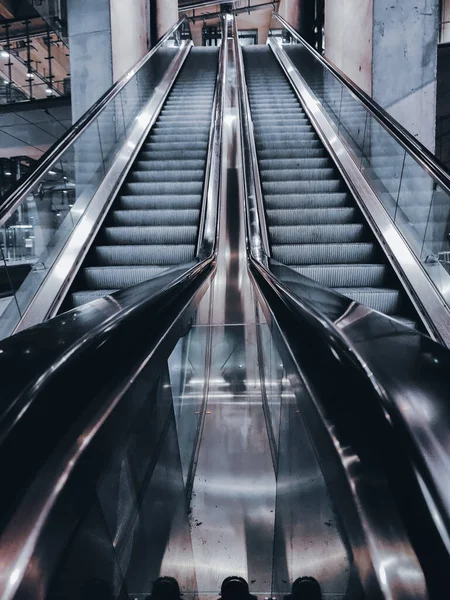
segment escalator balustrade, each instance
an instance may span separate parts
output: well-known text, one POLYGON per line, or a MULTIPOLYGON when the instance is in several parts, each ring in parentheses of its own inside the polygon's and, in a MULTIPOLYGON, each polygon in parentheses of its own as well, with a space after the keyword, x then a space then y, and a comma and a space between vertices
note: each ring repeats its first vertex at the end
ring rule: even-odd
POLYGON ((282 69, 268 46, 243 47, 244 60, 250 106, 254 129, 257 154, 272 256, 301 274, 315 280, 360 303, 410 324, 414 324, 415 315, 408 299, 351 193, 304 111, 282 69))
POLYGON ((156 122, 128 174, 76 278, 63 308, 65 310, 78 306, 122 288, 142 282, 173 266, 193 260, 195 255, 205 174, 205 170, 218 62, 218 48, 192 48, 156 122))

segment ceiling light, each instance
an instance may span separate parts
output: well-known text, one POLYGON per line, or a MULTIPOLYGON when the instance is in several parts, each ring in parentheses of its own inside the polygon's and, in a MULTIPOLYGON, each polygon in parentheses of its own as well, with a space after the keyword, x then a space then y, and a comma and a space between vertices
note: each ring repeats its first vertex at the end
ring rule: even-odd
POLYGON ((56 172, 52 170, 48 171, 48 174, 54 176, 52 175, 56 175, 56 172))
POLYGON ((5 171, 5 175, 7 176, 11 176, 13 174, 9 171, 5 171))
POLYGON ((9 53, 4 50, 0 52, 0 56, 3 58, 8 58, 10 57, 9 53))
POLYGON ((51 95, 53 94, 53 90, 50 88, 48 88, 45 90, 47 95, 51 95))

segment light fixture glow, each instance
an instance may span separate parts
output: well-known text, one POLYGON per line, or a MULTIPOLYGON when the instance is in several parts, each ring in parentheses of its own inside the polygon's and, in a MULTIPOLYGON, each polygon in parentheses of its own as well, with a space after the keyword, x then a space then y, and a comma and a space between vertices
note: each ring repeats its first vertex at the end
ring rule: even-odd
POLYGON ((52 95, 53 94, 53 90, 51 88, 47 88, 46 90, 46 94, 48 95, 52 95))
POLYGON ((9 171, 5 171, 5 175, 7 176, 11 176, 13 174, 9 171))
POLYGON ((3 58, 8 58, 10 57, 9 53, 4 50, 0 52, 0 56, 3 58))
POLYGON ((50 170, 49 169, 48 174, 53 176, 56 175, 56 172, 52 170, 50 170))
POLYGON ((27 73, 26 78, 29 80, 34 79, 34 77, 33 73, 27 73))

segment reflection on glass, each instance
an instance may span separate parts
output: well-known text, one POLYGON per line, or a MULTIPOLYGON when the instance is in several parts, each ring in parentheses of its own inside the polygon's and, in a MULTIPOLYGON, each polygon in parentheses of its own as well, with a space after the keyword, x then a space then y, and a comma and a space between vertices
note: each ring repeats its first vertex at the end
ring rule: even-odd
POLYGON ((106 173, 119 153, 138 117, 151 98, 183 40, 189 35, 189 27, 185 22, 129 80, 119 93, 102 110, 83 132, 48 169, 14 211, 1 226, 0 246, 4 257, 0 269, 2 279, 14 281, 16 298, 5 293, 0 318, 0 339, 10 334, 18 322, 18 305, 21 312, 25 310, 67 242, 74 229, 87 210, 106 173))
POLYGON ((330 123, 336 131, 374 191, 377 197, 446 301, 450 303, 450 251, 449 246, 450 224, 450 196, 398 141, 350 91, 348 87, 342 83, 302 43, 294 44, 292 36, 286 29, 271 31, 270 35, 280 44, 311 90, 315 95, 330 123))

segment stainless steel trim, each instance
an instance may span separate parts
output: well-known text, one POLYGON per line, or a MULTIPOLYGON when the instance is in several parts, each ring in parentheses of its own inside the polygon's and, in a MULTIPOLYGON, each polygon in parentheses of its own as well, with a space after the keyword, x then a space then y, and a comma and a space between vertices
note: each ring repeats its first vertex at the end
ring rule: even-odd
MULTIPOLYGON (((45 463, 39 472, 29 484, 23 498, 15 509, 14 514, 2 534, 0 542, 0 600, 12 600, 15 596, 19 597, 27 590, 27 596, 36 599, 46 592, 52 572, 59 559, 58 553, 50 552, 46 567, 39 575, 38 580, 32 575, 33 583, 28 579, 30 564, 37 560, 38 544, 51 515, 52 510, 64 492, 69 480, 81 459, 126 393, 135 382, 144 368, 158 353, 164 351, 164 347, 173 336, 179 337, 179 324, 186 312, 196 305, 210 283, 211 274, 206 269, 214 263, 210 260, 194 267, 197 276, 203 274, 202 280, 197 288, 189 293, 181 309, 165 332, 149 343, 150 347, 146 356, 140 358, 132 373, 103 398, 100 405, 94 403, 81 416, 77 428, 73 429, 62 439, 59 447, 45 463)), ((62 538, 66 542, 71 532, 67 526, 59 529, 57 535, 50 536, 49 541, 52 546, 60 544, 62 538)), ((114 328, 114 324, 108 323, 106 328, 103 324, 100 334, 92 336, 97 340, 114 328)), ((116 318, 122 323, 133 309, 132 307, 126 314, 122 313, 116 318)), ((63 367, 68 357, 58 362, 56 368, 63 367)))
POLYGON ((75 142, 83 132, 95 119, 103 109, 125 86, 142 67, 160 48, 187 19, 184 15, 163 37, 153 49, 144 57, 126 74, 107 91, 43 156, 38 162, 33 170, 27 177, 6 199, 0 209, 0 227, 9 218, 18 206, 30 192, 31 188, 35 186, 41 178, 61 156, 71 144, 75 142))
MULTIPOLYGON (((383 597, 387 600, 428 599, 428 593, 424 574, 407 532, 396 502, 384 473, 378 469, 367 469, 365 462, 354 448, 347 436, 342 437, 342 432, 329 415, 327 407, 303 373, 297 357, 293 354, 288 340, 275 315, 270 307, 265 309, 268 322, 275 325, 295 368, 289 374, 293 389, 298 388, 294 381, 299 379, 309 392, 310 401, 299 405, 311 436, 312 442, 321 459, 321 463, 330 492, 336 503, 337 512, 343 523, 353 552, 353 559, 367 598, 383 597), (374 501, 373 492, 374 488, 380 496, 374 501)), ((300 314, 307 315, 329 334, 331 342, 337 327, 327 318, 313 310, 275 278, 273 274, 257 261, 252 261, 253 269, 282 294, 283 300, 289 301, 300 314)), ((355 362, 361 362, 351 342, 339 331, 339 337, 343 347, 355 357, 355 362)), ((259 287, 253 270, 251 275, 254 285, 259 287)), ((363 369, 367 372, 371 368, 362 363, 363 369)), ((329 346, 335 352, 332 341, 329 346)))
POLYGON ((50 268, 47 275, 23 314, 12 333, 23 330, 55 315, 76 275, 79 268, 115 197, 117 191, 124 180, 141 146, 155 122, 166 98, 192 46, 192 42, 184 43, 171 64, 163 79, 156 89, 153 96, 138 117, 133 128, 80 220, 64 246, 59 249, 58 256, 50 268))
MULTIPOLYGON (((202 209, 200 221, 196 256, 200 259, 205 258, 211 254, 216 246, 219 195, 220 193, 222 137, 224 106, 225 83, 226 71, 225 67, 226 59, 226 51, 225 44, 222 44, 219 53, 219 65, 217 75, 210 132, 202 202, 202 209)), ((226 31, 226 24, 222 18, 222 37, 226 31)))
MULTIPOLYGON (((356 201, 367 218, 370 226, 414 305, 417 309, 431 337, 450 347, 450 309, 435 287, 425 269, 408 245, 390 218, 367 181, 352 158, 349 152, 335 132, 316 98, 282 48, 278 43, 271 38, 268 43, 291 83, 308 116, 312 122, 320 138, 332 156, 346 182, 354 193, 356 201)), ((430 269, 441 267, 438 265, 430 265, 430 269)))
POLYGON ((353 96, 360 101, 373 116, 402 146, 438 183, 450 196, 450 175, 434 154, 433 154, 407 130, 350 79, 338 68, 312 48, 288 22, 275 11, 273 15, 310 53, 317 60, 343 84, 347 87, 353 96))
POLYGON ((250 238, 250 250, 258 260, 264 262, 266 257, 270 257, 270 246, 268 236, 268 229, 266 224, 263 197, 258 164, 253 125, 251 114, 241 45, 239 43, 236 21, 234 18, 234 41, 237 60, 237 72, 239 87, 239 98, 241 129, 242 153, 245 165, 245 178, 246 216, 248 220, 250 238))

